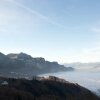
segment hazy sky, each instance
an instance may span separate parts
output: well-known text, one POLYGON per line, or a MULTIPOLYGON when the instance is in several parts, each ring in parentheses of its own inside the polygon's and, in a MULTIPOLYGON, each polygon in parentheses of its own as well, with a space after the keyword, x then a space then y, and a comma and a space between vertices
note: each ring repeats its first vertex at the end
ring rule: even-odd
POLYGON ((96 62, 100 61, 100 0, 0 0, 0 51, 6 54, 9 53, 13 52, 17 53, 22 52, 28 53, 34 57, 43 57, 47 59, 45 60, 55 61, 59 61, 60 63, 69 62, 96 62))

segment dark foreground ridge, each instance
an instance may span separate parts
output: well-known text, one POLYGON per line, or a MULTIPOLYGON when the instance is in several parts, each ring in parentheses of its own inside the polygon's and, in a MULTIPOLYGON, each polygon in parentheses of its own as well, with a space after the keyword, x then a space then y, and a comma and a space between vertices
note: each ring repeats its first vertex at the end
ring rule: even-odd
POLYGON ((0 100, 100 100, 100 98, 98 97, 90 91, 83 87, 77 84, 70 83, 65 81, 65 80, 57 78, 58 77, 55 77, 51 76, 47 78, 41 77, 42 78, 38 77, 35 77, 31 80, 21 79, 5 78, 0 78, 0 100))

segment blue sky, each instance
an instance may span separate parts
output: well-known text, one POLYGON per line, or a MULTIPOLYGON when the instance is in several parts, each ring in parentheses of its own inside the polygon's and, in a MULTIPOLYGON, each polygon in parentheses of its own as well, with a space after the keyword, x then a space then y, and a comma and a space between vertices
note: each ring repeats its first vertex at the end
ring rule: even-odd
POLYGON ((13 52, 14 53, 24 52, 29 54, 33 56, 34 57, 43 57, 47 60, 54 61, 58 61, 59 63, 72 62, 96 62, 100 61, 100 0, 0 0, 0 51, 6 54, 13 52))

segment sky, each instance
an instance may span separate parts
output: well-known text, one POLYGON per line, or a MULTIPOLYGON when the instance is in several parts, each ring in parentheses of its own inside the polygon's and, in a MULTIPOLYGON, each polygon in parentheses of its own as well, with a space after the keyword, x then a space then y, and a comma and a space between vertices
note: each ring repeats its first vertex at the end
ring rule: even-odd
POLYGON ((99 62, 100 60, 100 0, 0 0, 0 52, 5 53, 3 54, 14 53, 18 53, 22 52, 27 53, 33 56, 34 57, 43 57, 47 60, 52 61, 58 61, 59 63, 80 62, 99 62))

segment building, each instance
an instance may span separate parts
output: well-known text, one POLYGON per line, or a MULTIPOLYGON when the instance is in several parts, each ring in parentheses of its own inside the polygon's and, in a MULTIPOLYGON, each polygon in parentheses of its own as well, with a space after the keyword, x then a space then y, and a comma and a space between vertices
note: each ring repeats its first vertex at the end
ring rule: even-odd
POLYGON ((3 80, 0 80, 0 86, 4 85, 8 85, 8 82, 3 80))

